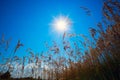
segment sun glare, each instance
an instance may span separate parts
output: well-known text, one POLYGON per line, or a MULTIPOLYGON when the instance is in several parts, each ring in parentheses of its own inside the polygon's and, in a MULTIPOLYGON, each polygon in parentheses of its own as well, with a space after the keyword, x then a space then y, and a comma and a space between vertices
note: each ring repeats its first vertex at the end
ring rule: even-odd
POLYGON ((70 19, 66 16, 57 16, 59 17, 55 17, 52 23, 53 28, 58 31, 60 32, 64 32, 68 30, 71 25, 71 23, 70 19))

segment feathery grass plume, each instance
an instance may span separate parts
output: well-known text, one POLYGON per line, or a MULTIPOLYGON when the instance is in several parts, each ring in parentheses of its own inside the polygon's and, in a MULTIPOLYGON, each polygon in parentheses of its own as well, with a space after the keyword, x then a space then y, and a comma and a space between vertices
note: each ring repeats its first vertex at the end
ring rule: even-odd
POLYGON ((15 54, 17 50, 22 46, 24 45, 19 41, 21 40, 18 40, 17 44, 14 50, 14 52, 15 54))
POLYGON ((29 49, 26 49, 26 53, 27 51, 30 55, 31 56, 27 56, 28 60, 28 62, 29 64, 34 62, 35 55, 34 54, 34 53, 31 48, 27 48, 29 49))
POLYGON ((66 50, 71 48, 70 45, 71 44, 67 41, 64 41, 64 48, 65 52, 66 50))
POLYGON ((50 51, 53 51, 55 54, 60 52, 60 50, 57 44, 55 44, 57 43, 53 41, 54 45, 53 43, 53 47, 50 48, 50 51))
POLYGON ((33 51, 30 51, 29 54, 32 55, 30 56, 34 58, 35 56, 33 51))
POLYGON ((64 32, 63 37, 63 41, 66 36, 66 32, 64 32))
MULTIPOLYGON (((88 38, 86 38, 88 37, 83 34, 79 34, 79 36, 83 38, 85 41, 82 43, 86 43, 90 44, 90 42, 88 38)), ((80 40, 80 42, 81 42, 81 41, 80 40)))
POLYGON ((10 42, 11 42, 11 38, 10 37, 7 41, 5 38, 4 34, 3 33, 0 41, 0 47, 4 49, 6 52, 8 50, 10 42))
POLYGON ((67 35, 70 39, 72 37, 76 37, 76 34, 74 33, 68 33, 67 35))
POLYGON ((26 51, 27 52, 32 51, 32 49, 31 48, 27 48, 26 51))
POLYGON ((21 59, 17 56, 14 56, 13 59, 13 61, 17 61, 21 59))
MULTIPOLYGON (((97 30, 100 35, 103 36, 104 36, 104 31, 102 23, 99 22, 97 25, 97 27, 100 29, 97 30)), ((106 23, 105 23, 106 25, 108 24, 106 23)), ((103 23, 104 23, 104 22, 103 21, 103 23)))
POLYGON ((92 28, 90 28, 90 32, 92 37, 94 38, 92 39, 95 39, 96 31, 96 29, 92 28))
POLYGON ((90 12, 89 8, 83 6, 79 7, 84 10, 88 16, 91 16, 91 10, 90 12))
POLYGON ((8 39, 6 42, 5 51, 7 51, 9 47, 10 41, 11 43, 12 38, 8 39))

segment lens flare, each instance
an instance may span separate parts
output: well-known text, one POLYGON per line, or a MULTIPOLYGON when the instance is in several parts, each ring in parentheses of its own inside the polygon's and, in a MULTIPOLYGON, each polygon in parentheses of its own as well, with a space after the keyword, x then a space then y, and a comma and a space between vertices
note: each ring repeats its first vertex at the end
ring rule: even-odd
POLYGON ((60 32, 64 32, 68 30, 71 25, 71 20, 66 16, 57 16, 59 17, 55 17, 51 25, 52 25, 54 29, 60 32))

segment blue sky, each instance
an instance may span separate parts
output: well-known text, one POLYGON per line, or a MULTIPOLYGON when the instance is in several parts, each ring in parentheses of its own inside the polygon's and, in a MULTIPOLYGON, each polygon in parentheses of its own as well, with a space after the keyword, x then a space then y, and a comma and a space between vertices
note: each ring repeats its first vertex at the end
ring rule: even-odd
MULTIPOLYGON (((13 37, 12 38, 11 46, 9 50, 12 51, 16 44, 18 39, 24 44, 24 48, 23 48, 19 50, 17 55, 21 56, 26 55, 25 50, 30 47, 31 48, 36 52, 41 52, 39 51, 45 50, 43 47, 45 41, 49 43, 50 45, 53 40, 58 40, 59 42, 59 38, 62 38, 57 36, 55 32, 52 32, 51 27, 49 24, 53 21, 53 17, 55 17, 61 15, 68 16, 71 20, 73 23, 71 28, 73 33, 80 33, 89 36, 89 27, 96 27, 96 25, 101 19, 102 0, 0 0, 0 38, 2 34, 5 34, 5 38, 8 39, 9 37, 13 37), (85 11, 84 10, 80 8, 80 6, 84 6, 90 9, 92 15, 90 16, 86 15, 85 11)), ((9 54, 4 54, 4 55, 8 55, 9 54)), ((9 53, 10 55, 10 52, 8 52, 9 53)))

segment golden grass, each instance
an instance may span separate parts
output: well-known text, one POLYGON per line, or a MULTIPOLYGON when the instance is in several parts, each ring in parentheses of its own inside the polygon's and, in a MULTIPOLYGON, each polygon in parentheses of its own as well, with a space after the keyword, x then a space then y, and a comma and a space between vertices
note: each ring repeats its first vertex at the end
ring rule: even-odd
MULTIPOLYGON (((25 63, 29 63, 27 64, 33 63, 40 68, 41 68, 41 63, 47 64, 48 68, 47 70, 45 67, 43 68, 44 76, 42 77, 42 75, 38 77, 46 78, 49 80, 120 80, 120 12, 120 2, 113 0, 108 0, 110 1, 105 1, 103 8, 103 13, 105 20, 109 22, 108 24, 104 22, 98 23, 98 25, 96 25, 100 28, 97 30, 93 28, 90 28, 91 37, 92 37, 94 41, 92 43, 86 36, 82 35, 81 36, 86 40, 83 42, 81 41, 77 42, 77 41, 72 43, 74 43, 74 49, 71 45, 71 42, 64 39, 67 37, 73 37, 72 34, 70 34, 64 33, 63 38, 62 49, 54 41, 54 44, 50 48, 47 44, 48 51, 40 53, 42 55, 35 55, 35 53, 31 48, 27 49, 28 54, 29 53, 27 57, 23 57, 21 60, 19 57, 15 56, 13 56, 13 61, 16 62, 16 61, 23 66, 21 71, 24 73, 24 69, 25 63), (82 44, 85 49, 83 52, 81 49, 80 44, 82 44), (106 30, 103 29, 105 28, 102 28, 106 26, 106 30), (60 51, 62 50, 62 54, 60 51), (115 8, 116 10, 116 11, 114 10, 115 8)), ((35 76, 36 79, 37 78, 36 75, 41 73, 35 73, 36 71, 41 72, 41 70, 35 69, 34 70, 34 66, 31 71, 32 74, 31 77, 35 76)), ((24 45, 18 41, 17 45, 14 51, 14 53, 17 53, 18 48, 24 45)), ((2 37, 0 44, 4 44, 4 37, 2 37)), ((8 65, 8 70, 9 72, 12 71, 10 67, 10 65, 8 65)), ((75 33, 74 37, 77 36, 75 33)), ((9 61, 5 64, 6 65, 9 61)), ((8 43, 7 46, 9 46, 8 43)), ((2 68, 1 71, 2 73, 2 68)), ((20 75, 22 74, 17 74, 20 75)), ((1 76, 0 79, 2 78, 1 76)))

